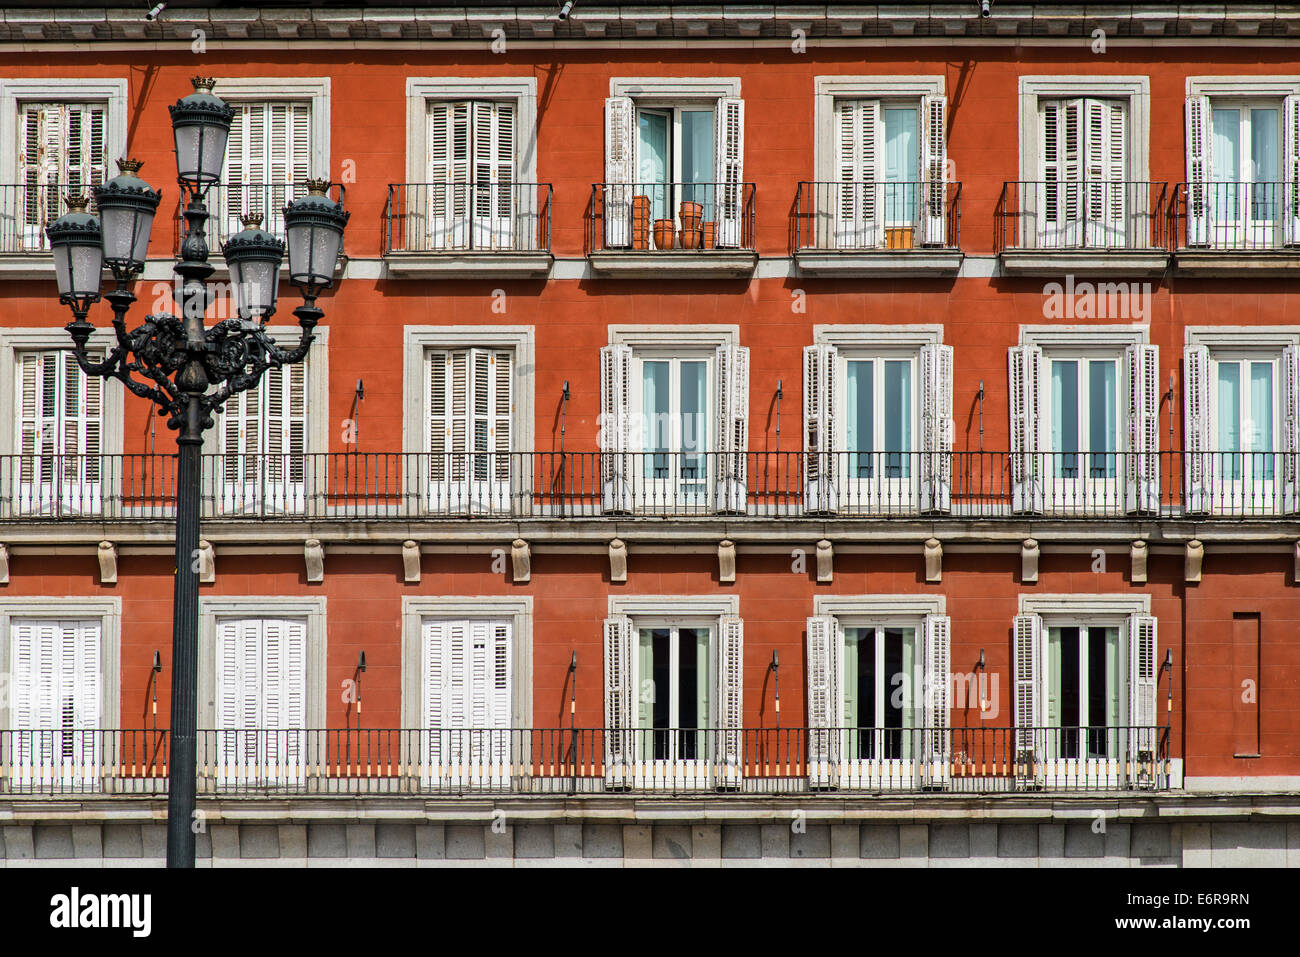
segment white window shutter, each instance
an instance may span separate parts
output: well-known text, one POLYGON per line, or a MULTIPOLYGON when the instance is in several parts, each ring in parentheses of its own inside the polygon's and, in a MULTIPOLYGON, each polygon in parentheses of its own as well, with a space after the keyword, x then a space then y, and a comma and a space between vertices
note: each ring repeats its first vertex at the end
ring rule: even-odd
POLYGON ((1202 345, 1192 345, 1185 347, 1183 381, 1185 438, 1184 443, 1184 510, 1191 513, 1204 513, 1210 510, 1213 492, 1213 473, 1209 406, 1210 394, 1210 364, 1208 348, 1202 345))
POLYGON ((835 197, 835 245, 840 248, 873 248, 881 244, 882 237, 879 232, 877 184, 879 179, 880 150, 878 146, 879 100, 840 100, 835 103, 836 170, 835 197))
POLYGON ((1154 774, 1157 739, 1156 692, 1159 672, 1157 626, 1157 618, 1143 614, 1130 615, 1128 640, 1129 648, 1129 702, 1128 723, 1130 727, 1128 760, 1131 780, 1149 785, 1154 783, 1150 775, 1154 774))
POLYGON ((445 621, 425 617, 421 624, 423 669, 422 674, 422 733, 425 739, 419 751, 419 760, 422 766, 420 777, 426 779, 440 777, 446 750, 444 728, 448 727, 446 692, 447 678, 446 667, 449 649, 449 630, 445 621))
POLYGON ((436 250, 463 249, 469 247, 469 233, 471 130, 471 104, 463 101, 441 101, 429 103, 426 126, 428 140, 429 194, 424 214, 427 218, 427 228, 421 232, 427 233, 429 248, 436 250))
POLYGON ((23 129, 20 141, 22 145, 19 160, 22 206, 20 220, 22 226, 21 249, 35 250, 49 248, 44 228, 62 214, 62 191, 66 190, 66 173, 64 168, 66 108, 58 105, 27 104, 21 112, 23 129))
POLYGON ((840 687, 839 678, 840 639, 838 620, 833 615, 808 617, 806 623, 808 753, 810 786, 817 788, 833 788, 838 786, 841 727, 840 687))
POLYGON ((515 104, 476 100, 472 105, 472 159, 473 229, 472 244, 475 249, 511 249, 513 245, 515 104))
POLYGON ((307 710, 306 621, 299 619, 281 620, 281 652, 283 659, 281 670, 281 727, 285 730, 279 742, 283 772, 289 781, 300 781, 305 769, 307 710))
POLYGON ((921 170, 925 180, 923 192, 923 241, 925 245, 940 246, 946 245, 946 96, 935 95, 924 98, 922 105, 922 120, 924 127, 921 137, 922 159, 921 170))
POLYGON ((719 623, 716 671, 718 677, 715 763, 716 771, 713 783, 715 787, 732 789, 740 786, 744 760, 743 727, 743 620, 734 616, 721 616, 719 623))
POLYGON ((1034 513, 1043 511, 1042 465, 1039 454, 1039 424, 1041 359, 1041 349, 1035 345, 1012 347, 1009 351, 1009 395, 1013 511, 1025 513, 1034 513))
POLYGON ((835 513, 838 509, 838 454, 835 448, 835 421, 837 413, 837 350, 833 345, 819 344, 804 348, 803 404, 806 463, 805 470, 805 511, 812 513, 835 513))
POLYGON ((1291 344, 1282 351, 1281 366, 1282 442, 1283 506, 1288 515, 1300 511, 1300 347, 1291 344))
POLYGON ((922 780, 926 787, 943 787, 949 779, 952 759, 950 721, 952 683, 950 661, 951 619, 944 615, 926 615, 923 623, 924 645, 923 660, 924 710, 925 738, 923 742, 923 759, 922 780))
POLYGON ((1127 141, 1126 128, 1127 104, 1122 100, 1084 100, 1085 129, 1087 243, 1091 245, 1122 247, 1128 245, 1126 223, 1129 190, 1133 188, 1127 181, 1127 141))
POLYGON ((1125 358, 1127 389, 1127 447, 1125 451, 1126 512, 1158 513, 1160 508, 1159 410, 1161 396, 1158 345, 1135 344, 1126 347, 1125 358))
POLYGON ((1044 246, 1055 248, 1077 246, 1081 242, 1085 207, 1081 184, 1084 159, 1083 124, 1084 102, 1076 100, 1043 101, 1040 107, 1043 167, 1042 225, 1044 246))
POLYGON ((625 248, 631 244, 631 219, 632 197, 637 188, 634 183, 635 143, 635 107, 630 97, 608 97, 605 102, 605 183, 601 209, 604 222, 604 244, 610 248, 625 248))
POLYGON ((244 428, 250 431, 266 431, 257 444, 266 450, 264 464, 266 508, 279 512, 300 510, 305 503, 306 453, 306 361, 295 364, 271 369, 254 390, 262 393, 256 401, 264 412, 259 421, 245 421, 244 428))
POLYGON ((723 513, 744 513, 747 501, 748 399, 749 347, 725 344, 718 347, 715 354, 717 409, 716 433, 718 438, 715 458, 716 478, 715 511, 723 513))
POLYGON ((953 383, 953 348, 947 345, 927 344, 920 351, 922 457, 921 466, 921 508, 926 511, 948 512, 951 502, 952 451, 953 441, 952 399, 953 383))
POLYGON ((631 510, 633 498, 632 489, 632 438, 630 402, 632 349, 624 344, 614 344, 601 348, 601 403, 600 439, 602 467, 602 496, 603 510, 607 512, 626 512, 631 510))
POLYGON ((1300 95, 1290 95, 1284 98, 1283 119, 1284 224, 1284 241, 1289 245, 1300 245, 1300 95))
POLYGON ((623 615, 604 619, 605 713, 604 743, 605 781, 608 788, 624 788, 630 785, 635 737, 634 705, 636 698, 636 680, 634 630, 631 618, 623 615))
POLYGON ((1045 655, 1043 625, 1040 616, 1033 614, 1015 616, 1013 628, 1013 651, 1015 743, 1016 778, 1041 783, 1044 775, 1043 760, 1046 737, 1044 712, 1046 692, 1044 677, 1045 655))
POLYGON ((718 100, 716 115, 716 214, 717 224, 716 243, 718 247, 739 247, 749 238, 744 235, 746 213, 743 168, 744 140, 744 103, 743 99, 723 97, 718 100))
POLYGON ((489 448, 493 456, 489 468, 491 480, 489 509, 499 511, 509 508, 510 484, 512 461, 513 370, 513 353, 504 351, 493 351, 489 362, 491 378, 489 437, 489 448))
POLYGON ((1208 242, 1212 205, 1209 184, 1211 180, 1211 155, 1210 110, 1208 97, 1201 95, 1188 95, 1185 104, 1187 192, 1186 201, 1187 230, 1186 243, 1190 247, 1205 246, 1208 242))

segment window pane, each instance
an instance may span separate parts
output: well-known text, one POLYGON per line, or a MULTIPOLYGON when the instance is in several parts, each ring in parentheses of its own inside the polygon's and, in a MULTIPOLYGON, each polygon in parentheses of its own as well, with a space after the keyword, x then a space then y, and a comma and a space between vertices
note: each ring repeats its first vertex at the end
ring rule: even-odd
POLYGON ((652 201, 652 214, 654 218, 667 218, 669 201, 666 188, 660 184, 667 184, 670 152, 668 115, 651 111, 638 111, 638 161, 637 180, 640 185, 639 194, 650 196, 652 201))
MULTIPOLYGON (((1240 157, 1240 118, 1238 109, 1214 108, 1212 112, 1213 142, 1212 153, 1212 180, 1217 183, 1235 184, 1241 182, 1240 157)), ((1219 216, 1233 220, 1238 218, 1238 194, 1235 186, 1215 186, 1211 194, 1211 211, 1219 216)))
POLYGON ((1091 626, 1087 630, 1088 707, 1087 715, 1088 735, 1088 757, 1108 757, 1117 752, 1117 740, 1114 734, 1108 734, 1105 729, 1118 727, 1119 717, 1118 628, 1091 626))
POLYGON ((1257 221, 1268 222, 1276 221, 1280 198, 1279 121, 1277 109, 1251 109, 1251 158, 1253 169, 1252 177, 1255 184, 1252 188, 1252 218, 1257 221))
POLYGON ((846 422, 846 447, 851 454, 850 471, 852 476, 862 479, 871 478, 874 473, 874 361, 848 361, 847 365, 846 422))
POLYGON ((1080 629, 1072 626, 1049 630, 1049 660, 1048 719, 1049 725, 1058 729, 1047 743, 1057 745, 1057 757, 1078 758, 1078 728, 1081 722, 1079 653, 1080 629))
POLYGON ((1273 364, 1269 362, 1251 362, 1250 367, 1251 384, 1250 389, 1250 412, 1248 421, 1250 450, 1260 454, 1252 457, 1251 474, 1255 479, 1272 480, 1274 476, 1274 460, 1272 454, 1274 450, 1273 393, 1273 364))
MULTIPOLYGON (((671 447, 670 374, 670 363, 666 361, 644 361, 642 365, 643 394, 642 398, 643 426, 645 439, 644 450, 657 453, 669 451, 671 447)), ((663 455, 646 456, 647 477, 666 477, 667 461, 663 455)))
POLYGON ((704 479, 706 457, 702 454, 707 451, 706 384, 707 363, 703 361, 685 361, 680 363, 680 422, 682 451, 689 454, 683 456, 681 466, 683 479, 704 479))
MULTIPOLYGON (((1223 453, 1237 452, 1241 449, 1239 428, 1241 420, 1240 365, 1234 362, 1219 362, 1217 376, 1217 440, 1218 450, 1223 453)), ((1238 456, 1220 455, 1220 476, 1226 479, 1240 479, 1240 462, 1238 456)))
POLYGON ((707 184, 693 187, 684 186, 682 200, 703 203, 705 220, 713 220, 713 189, 710 185, 714 180, 716 174, 714 166, 714 115, 712 110, 690 110, 681 112, 682 146, 682 169, 681 176, 683 184, 707 184))
POLYGON ((911 361, 906 360, 889 360, 884 363, 884 441, 887 454, 885 463, 887 478, 904 478, 910 475, 910 454, 912 447, 911 423, 912 411, 911 361))
POLYGON ((909 704, 913 689, 911 684, 912 676, 904 664, 904 643, 902 630, 894 628, 883 630, 884 654, 884 674, 887 684, 882 690, 885 695, 883 717, 883 758, 899 759, 904 755, 904 703, 909 704), (897 693, 901 683, 903 687, 902 694, 897 693))
POLYGON ((1092 453, 1090 476, 1096 478, 1112 478, 1116 477, 1117 423, 1117 363, 1111 360, 1090 360, 1089 365, 1089 449, 1092 453))
POLYGON ((1074 478, 1078 476, 1077 453, 1079 449, 1079 429, 1078 362, 1074 360, 1053 360, 1051 374, 1051 442, 1050 451, 1057 454, 1053 455, 1053 470, 1056 477, 1074 478))
POLYGON ((886 141, 884 179, 886 214, 891 224, 911 224, 917 217, 917 184, 919 180, 917 134, 917 110, 913 108, 886 108, 882 111, 886 141))

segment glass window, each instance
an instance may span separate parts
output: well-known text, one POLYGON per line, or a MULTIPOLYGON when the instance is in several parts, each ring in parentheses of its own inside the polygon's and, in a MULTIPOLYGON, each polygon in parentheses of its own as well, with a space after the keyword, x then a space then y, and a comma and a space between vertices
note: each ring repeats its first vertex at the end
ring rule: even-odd
POLYGON ((637 726, 641 731, 641 754, 648 760, 695 760, 706 754, 704 730, 709 727, 710 705, 710 648, 712 629, 706 626, 661 625, 638 628, 638 660, 640 679, 637 726))
POLYGON ((916 628, 912 627, 874 625, 845 628, 842 673, 843 720, 849 737, 847 756, 850 760, 906 759, 912 756, 914 747, 909 730, 918 727, 919 659, 916 628))
POLYGON ((1218 360, 1215 381, 1216 442, 1219 453, 1219 474, 1221 478, 1235 480, 1250 478, 1269 480, 1273 479, 1275 442, 1274 406, 1275 402, 1274 364, 1272 360, 1243 360, 1218 360))
POLYGON ((637 176, 640 194, 651 197, 652 218, 676 218, 679 202, 697 202, 704 205, 703 215, 706 220, 713 218, 713 181, 716 175, 714 157, 715 147, 714 110, 710 108, 641 108, 637 110, 637 176))
POLYGON ((913 362, 910 358, 896 359, 846 359, 846 388, 845 447, 850 454, 850 476, 858 479, 884 478, 908 478, 911 474, 911 453, 913 448, 913 362))
POLYGON ((1049 756, 1063 758, 1103 758, 1118 754, 1118 730, 1120 723, 1120 664, 1118 627, 1076 624, 1048 628, 1048 678, 1047 723, 1058 732, 1049 736, 1049 756))
POLYGON ((1272 223, 1277 220, 1281 202, 1280 185, 1280 110, 1274 105, 1254 105, 1244 102, 1216 101, 1212 107, 1211 190, 1212 213, 1217 221, 1231 223, 1247 220, 1257 223, 1272 223))
POLYGON ((891 225, 910 225, 917 217, 918 184, 920 179, 918 144, 918 110, 914 107, 885 107, 882 111, 885 143, 884 156, 884 180, 886 216, 891 225))
POLYGON ((1081 478, 1080 467, 1086 467, 1088 478, 1116 478, 1118 445, 1118 359, 1057 358, 1050 361, 1049 401, 1050 415, 1049 425, 1053 475, 1058 478, 1081 478))

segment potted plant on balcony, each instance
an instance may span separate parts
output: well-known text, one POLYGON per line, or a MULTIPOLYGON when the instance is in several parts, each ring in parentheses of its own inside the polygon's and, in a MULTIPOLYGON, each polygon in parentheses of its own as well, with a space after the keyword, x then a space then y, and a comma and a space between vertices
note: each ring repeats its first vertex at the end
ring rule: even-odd
POLYGON ((649 248, 651 224, 651 203, 649 195, 638 195, 633 197, 632 214, 632 248, 636 250, 645 250, 649 248))
POLYGON ((703 207, 701 203, 690 201, 683 201, 679 208, 679 217, 681 224, 681 246, 685 249, 695 249, 700 247, 702 239, 701 232, 701 226, 703 207))
POLYGON ((673 249, 675 236, 675 225, 673 219, 659 219, 654 221, 654 240, 656 249, 663 250, 673 249))

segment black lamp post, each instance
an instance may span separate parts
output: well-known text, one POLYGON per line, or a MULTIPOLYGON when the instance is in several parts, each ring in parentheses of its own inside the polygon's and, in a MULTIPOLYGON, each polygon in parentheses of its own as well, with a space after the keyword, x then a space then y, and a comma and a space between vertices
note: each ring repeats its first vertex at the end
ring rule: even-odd
POLYGON ((149 233, 161 195, 136 176, 141 164, 123 160, 120 175, 95 191, 101 221, 86 213, 86 200, 69 197, 70 212, 48 226, 61 302, 70 305, 74 318, 68 325, 79 366, 88 374, 116 378, 135 394, 153 401, 178 435, 177 510, 167 856, 168 867, 194 867, 196 762, 198 586, 195 558, 198 552, 202 434, 228 399, 257 385, 265 371, 304 360, 323 312, 314 304, 319 293, 333 284, 334 268, 348 214, 327 197, 328 181, 309 181, 310 195, 284 209, 292 280, 306 301, 294 311, 302 331, 298 345, 284 351, 264 332, 274 310, 283 244, 248 221, 248 227, 225 244, 239 315, 204 328, 204 313, 214 297, 205 282, 213 272, 204 227, 209 214, 203 202, 208 188, 220 179, 233 111, 212 93, 214 79, 194 78, 194 92, 170 107, 180 185, 186 195, 186 233, 174 271, 182 278, 181 318, 167 314, 147 315, 142 325, 128 332, 124 317, 136 298, 130 287, 144 267, 149 233), (102 266, 110 267, 116 286, 105 294, 112 308, 116 343, 102 362, 91 361, 85 347, 94 327, 86 320, 90 306, 99 300, 102 266))

